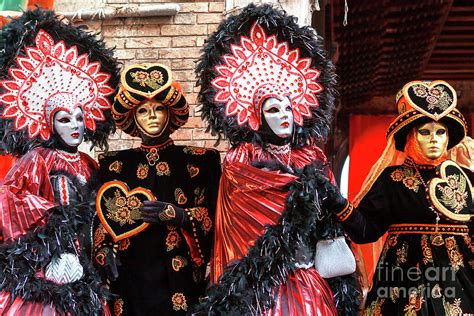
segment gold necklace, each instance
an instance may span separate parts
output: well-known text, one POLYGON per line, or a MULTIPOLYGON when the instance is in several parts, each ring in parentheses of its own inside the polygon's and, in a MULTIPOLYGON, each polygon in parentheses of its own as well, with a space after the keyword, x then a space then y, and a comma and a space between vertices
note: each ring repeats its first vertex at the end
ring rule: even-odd
MULTIPOLYGON (((430 205, 429 209, 436 215, 435 221, 436 219, 435 230, 435 234, 431 235, 431 243, 436 246, 440 246, 444 244, 444 242, 442 236, 438 232, 440 218, 439 214, 433 206, 431 202, 429 201, 431 205, 430 205)), ((419 171, 415 162, 412 162, 412 166, 415 170, 416 174, 415 175, 421 182, 426 192, 428 187, 421 175, 419 171)))

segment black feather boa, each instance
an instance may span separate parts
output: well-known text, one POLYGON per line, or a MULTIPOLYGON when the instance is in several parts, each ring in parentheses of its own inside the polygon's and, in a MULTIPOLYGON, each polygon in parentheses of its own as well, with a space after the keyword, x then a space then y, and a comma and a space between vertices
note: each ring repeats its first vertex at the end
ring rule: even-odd
POLYGON ((52 304, 60 314, 70 313, 74 315, 102 315, 102 302, 109 298, 109 293, 102 285, 100 277, 94 268, 87 255, 87 250, 83 247, 78 253, 75 244, 75 240, 83 241, 90 238, 88 231, 95 212, 94 206, 83 200, 89 190, 82 190, 78 201, 74 201, 68 206, 60 206, 53 208, 47 216, 47 223, 10 242, 0 244, 0 290, 10 292, 13 300, 19 296, 24 300, 38 302, 45 304, 52 304), (65 284, 58 284, 37 276, 37 272, 44 269, 53 259, 58 257, 63 253, 77 253, 84 272, 80 280, 65 284))
MULTIPOLYGON (((206 313, 210 315, 259 315, 273 306, 275 290, 286 281, 288 275, 297 269, 296 264, 297 249, 308 247, 314 252, 317 240, 327 238, 339 236, 343 234, 341 226, 335 222, 329 212, 319 207, 326 193, 319 190, 314 175, 326 168, 319 163, 315 163, 295 172, 299 179, 291 184, 286 202, 286 206, 279 223, 267 227, 265 233, 256 240, 255 244, 241 260, 228 267, 217 283, 209 288, 205 301, 196 308, 195 313, 206 313)), ((333 291, 336 307, 340 315, 357 315, 360 293, 357 288, 355 274, 326 280, 333 291)))
MULTIPOLYGON (((63 40, 68 48, 76 44, 79 54, 87 54, 91 62, 96 61, 101 64, 101 71, 110 74, 108 84, 112 87, 118 87, 120 70, 118 61, 113 54, 113 50, 106 47, 103 40, 97 38, 95 34, 88 33, 85 26, 76 26, 65 24, 58 19, 53 11, 38 9, 25 11, 22 16, 12 20, 1 29, 0 34, 0 80, 10 80, 9 68, 16 67, 16 57, 26 56, 25 46, 34 46, 35 38, 40 29, 47 31, 55 41, 63 40)), ((1 118, 0 123, 0 154, 11 154, 15 156, 21 156, 33 148, 38 146, 49 147, 54 147, 52 139, 45 141, 38 137, 30 139, 26 128, 17 132, 14 128, 14 119, 1 118)), ((96 130, 93 132, 87 129, 83 140, 91 142, 92 147, 97 146, 103 149, 107 149, 108 136, 115 131, 115 125, 110 110, 104 110, 105 120, 96 122, 96 130)), ((112 104, 115 92, 107 97, 112 104)), ((4 105, 0 102, 0 114, 4 112, 4 105)), ((5 93, 4 88, 0 87, 0 93, 5 93)))
POLYGON ((325 51, 322 37, 316 35, 314 30, 308 26, 300 27, 296 22, 296 18, 269 4, 260 5, 250 4, 238 14, 227 18, 219 26, 215 33, 207 39, 199 61, 196 67, 196 72, 200 89, 198 100, 202 105, 201 112, 202 118, 209 123, 208 130, 219 137, 218 141, 223 136, 229 140, 233 146, 243 142, 261 143, 259 135, 246 124, 240 126, 234 116, 225 116, 225 106, 216 103, 214 97, 217 91, 210 82, 218 76, 215 67, 224 63, 222 57, 226 54, 231 54, 231 44, 239 44, 241 36, 249 36, 250 30, 254 22, 258 21, 268 35, 275 34, 280 42, 287 41, 291 49, 298 49, 302 58, 311 58, 312 62, 311 67, 321 71, 320 76, 317 80, 325 89, 316 96, 320 106, 311 108, 312 117, 304 119, 303 127, 296 124, 292 139, 292 147, 299 148, 315 141, 325 142, 329 132, 334 110, 334 97, 336 93, 334 87, 336 80, 334 68, 325 51))

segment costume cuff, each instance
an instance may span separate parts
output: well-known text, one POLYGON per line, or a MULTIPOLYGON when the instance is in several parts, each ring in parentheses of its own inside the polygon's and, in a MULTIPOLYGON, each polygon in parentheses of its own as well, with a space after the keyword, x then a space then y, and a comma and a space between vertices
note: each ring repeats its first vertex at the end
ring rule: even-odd
POLYGON ((344 222, 352 213, 354 209, 353 205, 348 201, 347 201, 346 205, 343 209, 343 210, 338 213, 336 213, 336 217, 338 218, 340 222, 344 222))

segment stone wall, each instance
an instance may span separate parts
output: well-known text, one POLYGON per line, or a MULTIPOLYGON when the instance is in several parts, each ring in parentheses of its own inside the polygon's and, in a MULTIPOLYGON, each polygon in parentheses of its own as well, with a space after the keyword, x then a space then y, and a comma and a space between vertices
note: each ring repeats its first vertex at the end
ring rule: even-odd
MULTIPOLYGON (((84 21, 77 24, 86 24, 92 31, 100 31, 106 42, 110 47, 116 47, 116 55, 123 64, 154 62, 165 64, 172 69, 174 79, 180 82, 190 106, 190 117, 187 124, 171 135, 176 143, 197 146, 213 147, 217 139, 206 132, 205 124, 201 120, 196 101, 198 89, 195 85, 196 77, 194 73, 195 63, 198 58, 205 39, 214 32, 222 19, 225 5, 223 1, 194 2, 194 1, 180 1, 171 2, 180 5, 180 11, 176 16, 162 17, 130 18, 117 18, 100 21, 84 21)), ((117 150, 140 146, 139 138, 132 138, 119 130, 109 139, 110 150, 117 150)), ((97 2, 92 7, 88 1, 57 0, 56 8, 57 12, 75 11, 79 8, 97 8, 97 2)), ((143 0, 103 0, 107 6, 118 6, 126 4, 145 5, 153 3, 172 3, 163 1, 143 0)), ((222 152, 227 151, 227 142, 222 142, 216 148, 222 152)), ((97 156, 99 152, 91 152, 91 154, 97 156)), ((85 143, 82 149, 87 151, 85 143)))
MULTIPOLYGON (((116 57, 126 65, 131 63, 154 62, 165 64, 172 69, 175 79, 181 83, 191 108, 190 118, 187 124, 171 136, 177 143, 198 146, 214 147, 216 138, 205 132, 205 125, 201 120, 196 102, 198 89, 195 85, 196 81, 194 71, 195 63, 198 58, 205 39, 214 32, 224 16, 225 10, 233 12, 237 8, 242 7, 253 1, 245 0, 219 0, 202 2, 190 0, 167 1, 162 0, 56 0, 56 12, 77 11, 78 15, 81 9, 98 8, 105 6, 144 5, 155 3, 174 3, 180 6, 180 11, 176 16, 162 17, 130 18, 117 18, 100 21, 84 21, 79 23, 88 25, 91 30, 101 32, 107 44, 112 47, 116 47, 116 57)), ((139 146, 139 139, 130 137, 120 131, 110 137, 110 150, 117 150, 139 146)), ((306 15, 301 15, 302 3, 304 8, 309 7, 309 0, 272 0, 268 2, 278 2, 291 14, 300 15, 300 22, 307 19, 306 15)), ((224 153, 227 149, 227 142, 221 142, 217 149, 224 153)), ((87 151, 86 144, 81 149, 87 151)), ((91 154, 97 156, 98 152, 91 152, 91 154)))

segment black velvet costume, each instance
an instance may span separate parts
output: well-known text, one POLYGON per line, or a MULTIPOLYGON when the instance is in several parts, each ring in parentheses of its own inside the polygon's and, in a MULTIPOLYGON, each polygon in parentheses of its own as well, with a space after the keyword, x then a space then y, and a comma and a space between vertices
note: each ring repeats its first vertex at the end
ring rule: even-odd
MULTIPOLYGON (((142 137, 142 145, 138 148, 108 153, 99 157, 99 176, 104 188, 109 188, 107 183, 125 183, 130 194, 120 200, 113 196, 119 192, 99 190, 97 207, 99 215, 94 224, 94 260, 108 274, 112 293, 118 296, 110 303, 114 315, 184 315, 204 292, 208 279, 208 264, 210 260, 214 225, 214 218, 219 179, 221 174, 219 152, 213 149, 175 145, 168 135, 186 123, 189 113, 189 107, 179 85, 173 81, 170 70, 161 64, 130 65, 123 71, 122 84, 113 107, 113 113, 118 127, 128 134, 142 137), (168 111, 167 123, 159 135, 146 136, 134 120, 135 110, 139 105, 152 99, 161 103, 168 111), (149 225, 137 229, 137 224, 146 225, 145 203, 141 208, 132 205, 136 190, 148 191, 154 200, 167 206, 165 210, 154 212, 160 218, 155 222, 148 220, 149 225), (111 257, 118 267, 118 277, 110 277, 111 257), (180 220, 173 223, 162 218, 168 209, 172 211, 171 218, 180 220), (148 80, 138 81, 139 76, 148 80)), ((149 121, 156 120, 150 115, 149 121)))
MULTIPOLYGON (((474 259, 471 240, 466 230, 458 231, 453 228, 453 222, 442 218, 439 223, 439 230, 442 239, 433 232, 436 216, 427 200, 424 185, 419 181, 410 182, 410 178, 416 173, 409 159, 403 166, 395 166, 386 168, 356 209, 343 223, 348 234, 358 243, 374 242, 388 230, 389 233, 375 272, 373 290, 369 292, 366 306, 368 315, 401 315, 415 311, 420 315, 449 315, 447 305, 456 306, 465 313, 474 312, 474 273, 473 269, 474 259), (417 275, 413 267, 419 267, 421 275, 417 275), (418 233, 408 233, 404 230, 410 228, 418 233), (431 304, 420 304, 427 299, 431 304), (426 233, 418 232, 422 226, 426 233), (441 278, 434 275, 441 272, 441 278), (449 298, 449 293, 453 293, 454 297, 449 298), (407 293, 402 291, 413 289, 407 293)), ((417 166, 419 171, 425 182, 434 177, 436 169, 417 166)), ((469 170, 463 170, 470 176, 470 182, 474 181, 474 176, 469 170)))
MULTIPOLYGON (((118 307, 122 299, 123 315, 159 315, 184 314, 186 310, 185 306, 190 307, 204 291, 206 266, 209 261, 212 238, 214 211, 220 173, 219 161, 220 157, 217 151, 202 148, 179 146, 174 145, 172 140, 168 140, 158 150, 159 160, 151 167, 146 157, 147 153, 146 149, 140 148, 108 153, 100 159, 100 176, 103 181, 118 180, 126 182, 131 189, 139 186, 150 189, 159 201, 169 202, 188 210, 193 214, 192 221, 196 229, 195 234, 189 233, 185 236, 182 229, 173 226, 151 225, 135 236, 119 241, 117 248, 121 264, 118 279, 110 284, 112 291, 120 296, 113 304, 118 307), (198 252, 193 258, 190 247, 187 238, 198 252), (185 301, 178 305, 176 297, 184 294, 185 301)), ((112 241, 101 225, 95 232, 95 241, 98 252, 96 256, 101 255, 99 248, 112 241)))

